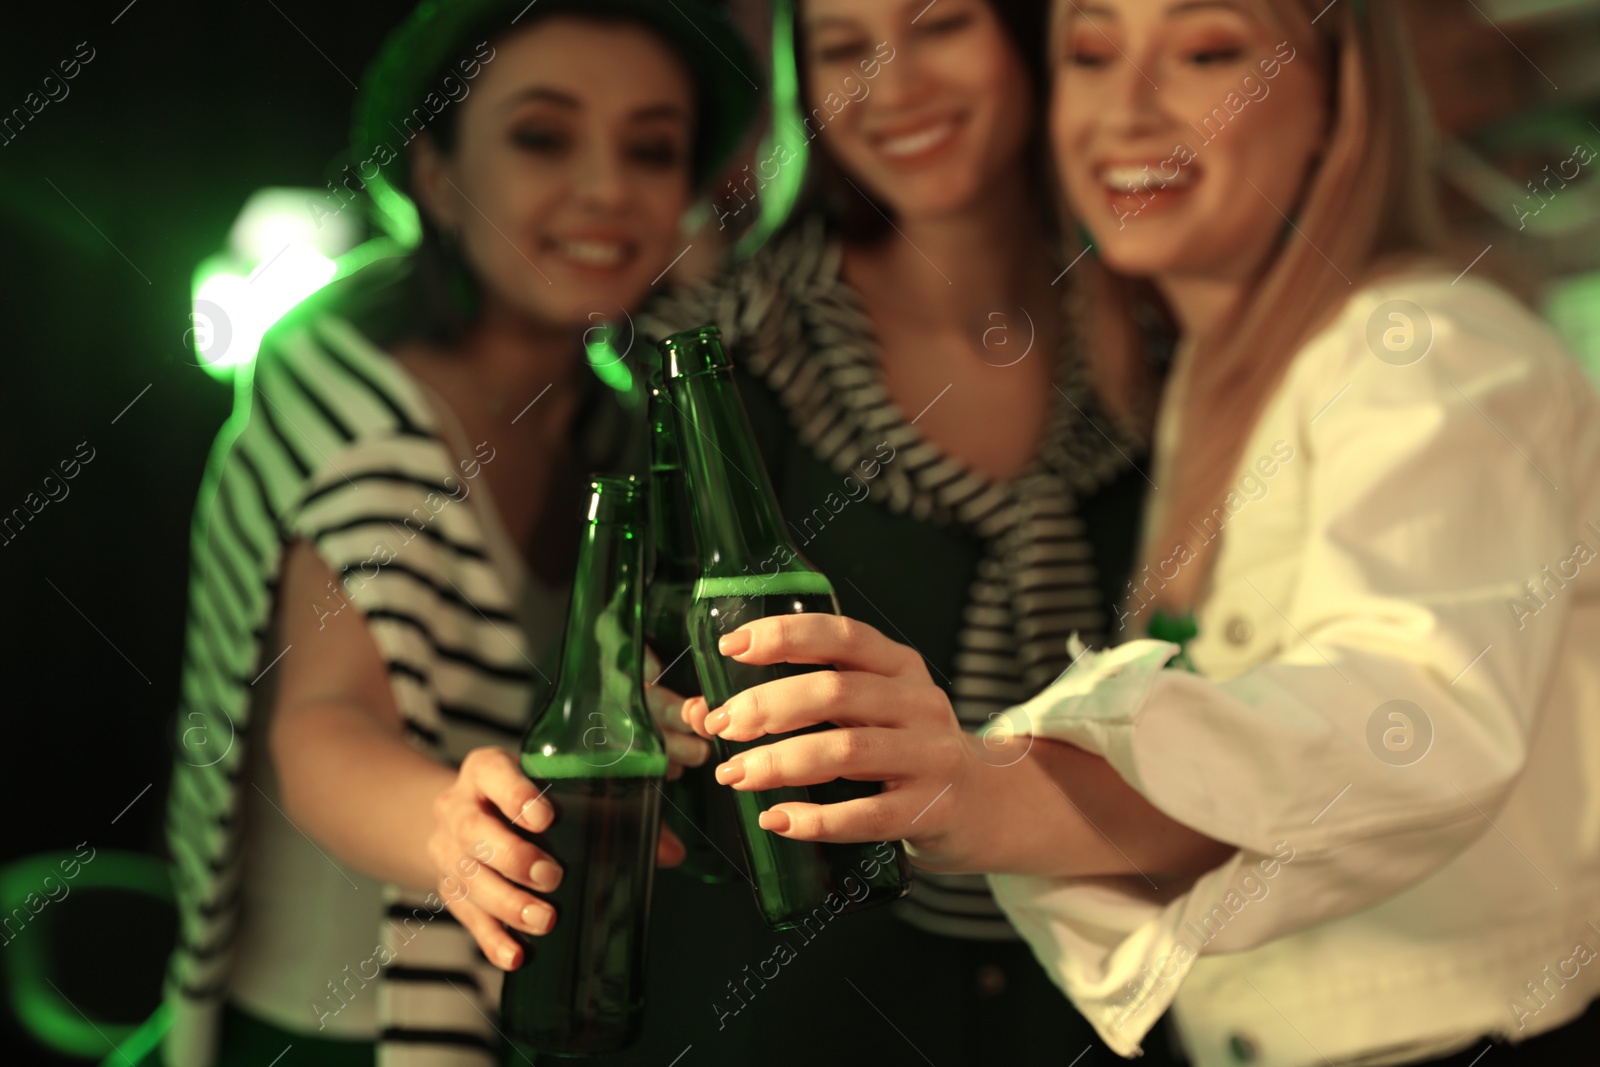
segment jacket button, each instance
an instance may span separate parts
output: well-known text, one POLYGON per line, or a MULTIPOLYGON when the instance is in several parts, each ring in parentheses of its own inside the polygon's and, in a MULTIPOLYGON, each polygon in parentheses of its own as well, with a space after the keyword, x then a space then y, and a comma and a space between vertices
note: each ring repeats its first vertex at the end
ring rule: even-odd
POLYGON ((1240 646, 1247 645, 1253 636, 1253 627, 1249 620, 1242 616, 1232 616, 1225 625, 1224 636, 1231 645, 1240 646))
POLYGON ((1230 1053, 1236 1062, 1243 1063, 1250 1063, 1256 1061, 1258 1053, 1254 1042, 1247 1035, 1236 1033, 1229 1037, 1228 1048, 1230 1053))

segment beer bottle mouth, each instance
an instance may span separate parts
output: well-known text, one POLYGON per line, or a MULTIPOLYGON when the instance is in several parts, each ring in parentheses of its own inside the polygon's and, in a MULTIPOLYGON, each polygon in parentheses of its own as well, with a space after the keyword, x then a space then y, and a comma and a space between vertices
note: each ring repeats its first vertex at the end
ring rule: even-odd
POLYGON ((642 521, 641 508, 644 492, 643 482, 634 475, 617 475, 594 473, 589 478, 590 497, 586 515, 587 521, 592 524, 636 524, 642 521))
POLYGON ((658 343, 657 348, 661 352, 666 378, 672 379, 717 372, 731 367, 732 363, 721 344, 720 330, 714 325, 707 325, 673 334, 658 343))

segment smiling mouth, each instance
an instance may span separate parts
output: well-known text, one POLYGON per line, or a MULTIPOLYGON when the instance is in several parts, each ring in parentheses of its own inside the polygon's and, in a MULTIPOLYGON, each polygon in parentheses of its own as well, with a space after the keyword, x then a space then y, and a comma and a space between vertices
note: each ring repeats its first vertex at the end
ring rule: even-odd
POLYGON ((962 123, 961 118, 945 118, 903 133, 897 133, 891 136, 880 135, 875 138, 877 150, 891 161, 897 163, 916 162, 935 153, 953 141, 962 123))
POLYGON ((569 265, 588 272, 612 273, 623 269, 631 264, 638 254, 637 245, 628 241, 590 238, 578 239, 547 239, 542 242, 544 250, 569 265))
POLYGON ((1193 164, 1179 168, 1178 172, 1170 177, 1156 172, 1155 167, 1162 163, 1129 163, 1103 164, 1095 168, 1095 177, 1105 194, 1109 208, 1120 219, 1127 219, 1148 211, 1160 212, 1180 202, 1199 180, 1201 175, 1193 164))
POLYGON ((1159 175, 1147 164, 1137 165, 1107 165, 1099 168, 1097 176, 1107 189, 1119 193, 1155 192, 1159 190, 1185 188, 1192 185, 1198 178, 1193 168, 1180 168, 1175 176, 1168 178, 1159 175))

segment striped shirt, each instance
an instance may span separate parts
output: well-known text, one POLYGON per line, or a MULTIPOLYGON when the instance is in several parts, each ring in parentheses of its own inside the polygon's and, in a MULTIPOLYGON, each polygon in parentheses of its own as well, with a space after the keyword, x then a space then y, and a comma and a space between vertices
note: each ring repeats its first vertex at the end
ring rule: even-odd
MULTIPOLYGON (((172 1067, 211 1067, 222 1003, 233 990, 271 984, 270 975, 234 976, 243 900, 269 893, 292 873, 268 864, 270 834, 246 830, 246 810, 271 813, 275 786, 260 779, 262 723, 251 718, 268 708, 272 671, 281 659, 310 651, 278 644, 274 610, 284 549, 295 540, 307 542, 341 581, 318 605, 278 604, 277 612, 359 610, 382 656, 410 744, 452 766, 472 748, 492 744, 515 751, 543 676, 536 664, 549 649, 532 647, 518 610, 522 577, 495 520, 486 522, 484 465, 494 459, 488 442, 464 454, 453 418, 346 318, 312 307, 270 333, 255 366, 238 372, 235 413, 219 435, 209 459, 193 525, 188 623, 167 831, 175 871, 180 927, 164 990, 175 1019, 164 1049, 172 1067)), ((304 990, 303 1032, 313 1035, 348 1003, 363 1002, 348 1018, 369 1018, 380 1064, 407 1067, 494 1064, 500 975, 434 894, 325 874, 338 896, 324 905, 369 927, 357 958, 323 947, 324 958, 294 961, 295 974, 318 976, 304 990)), ((604 469, 624 458, 617 442, 638 446, 602 387, 578 419, 580 453, 604 469)), ((307 838, 304 863, 347 874, 330 858, 317 859, 307 838)), ((347 1025, 323 1033, 350 1037, 347 1025)))
MULTIPOLYGON (((949 690, 955 712, 965 727, 1008 726, 1007 711, 1047 686, 1070 664, 1069 639, 1075 632, 1089 647, 1104 643, 1109 618, 1091 541, 1077 501, 1125 474, 1147 445, 1121 431, 1097 401, 1084 365, 1069 345, 1058 354, 1056 385, 1063 399, 1056 405, 1039 456, 1009 484, 992 480, 940 451, 896 408, 883 385, 869 319, 854 290, 841 276, 842 246, 818 218, 809 218, 698 289, 661 298, 639 322, 640 332, 651 338, 709 323, 717 325, 734 360, 775 393, 795 434, 820 462, 841 475, 865 469, 876 471, 870 497, 891 512, 966 530, 981 546, 958 627, 949 690)), ((984 876, 917 872, 910 896, 897 904, 904 919, 926 929, 956 937, 1007 940, 1018 937, 991 897, 984 876)), ((1138 529, 1130 523, 1125 538, 1132 544, 1138 529)))

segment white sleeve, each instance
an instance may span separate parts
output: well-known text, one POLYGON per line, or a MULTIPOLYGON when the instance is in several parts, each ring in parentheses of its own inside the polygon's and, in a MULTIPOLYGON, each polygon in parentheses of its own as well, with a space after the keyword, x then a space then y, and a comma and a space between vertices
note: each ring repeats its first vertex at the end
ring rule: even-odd
MULTIPOLYGON (((1278 604, 1288 637, 1274 657, 1223 683, 1162 667, 1177 646, 1144 639, 1089 658, 1021 709, 1034 735, 1068 742, 1102 756, 1159 811, 1239 850, 1220 866, 1195 878, 1155 885, 1140 877, 1082 879, 990 875, 994 894, 1047 969, 1115 1051, 1133 1056, 1200 954, 1238 952, 1382 901, 1439 869, 1485 831, 1517 779, 1564 625, 1565 603, 1552 596, 1533 626, 1511 604, 1528 599, 1524 583, 1573 556, 1586 487, 1570 484, 1580 466, 1561 454, 1576 428, 1554 364, 1440 318, 1433 353, 1412 367, 1391 367, 1354 348, 1324 360, 1304 398, 1342 396, 1319 417, 1302 426, 1307 536, 1293 598, 1278 604), (1432 735, 1425 756, 1407 765, 1383 758, 1384 731, 1407 726, 1432 735)), ((1242 516, 1228 530, 1235 559, 1249 561, 1250 527, 1242 516)), ((1250 580, 1246 561, 1218 575, 1218 584, 1250 580)))

